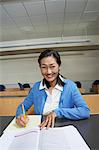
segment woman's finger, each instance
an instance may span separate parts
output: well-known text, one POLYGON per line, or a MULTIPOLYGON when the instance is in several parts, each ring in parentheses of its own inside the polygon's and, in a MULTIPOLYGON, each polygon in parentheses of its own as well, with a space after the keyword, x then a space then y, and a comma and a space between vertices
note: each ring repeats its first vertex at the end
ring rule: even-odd
POLYGON ((53 129, 55 122, 55 118, 56 117, 52 116, 52 121, 51 126, 53 129))
POLYGON ((47 127, 47 129, 50 127, 54 127, 55 118, 56 116, 55 112, 50 112, 52 113, 48 114, 48 117, 47 115, 45 119, 40 125, 40 129, 44 129, 42 128, 47 127))
POLYGON ((16 122, 20 127, 24 127, 25 125, 23 121, 18 118, 17 120, 16 118, 16 122))
POLYGON ((40 125, 40 129, 43 129, 47 124, 48 120, 47 116, 46 118, 40 125))
POLYGON ((47 129, 50 127, 51 127, 52 121, 52 117, 50 115, 48 118, 47 129))
POLYGON ((20 126, 25 127, 29 120, 28 116, 25 120, 23 115, 21 116, 20 117, 16 119, 16 123, 20 126))

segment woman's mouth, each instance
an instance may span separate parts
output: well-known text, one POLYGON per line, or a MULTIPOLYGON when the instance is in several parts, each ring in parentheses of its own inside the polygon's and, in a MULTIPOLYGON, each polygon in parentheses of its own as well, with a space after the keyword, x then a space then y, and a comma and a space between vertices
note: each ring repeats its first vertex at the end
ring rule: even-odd
POLYGON ((46 75, 47 78, 52 78, 54 76, 52 75, 46 75))

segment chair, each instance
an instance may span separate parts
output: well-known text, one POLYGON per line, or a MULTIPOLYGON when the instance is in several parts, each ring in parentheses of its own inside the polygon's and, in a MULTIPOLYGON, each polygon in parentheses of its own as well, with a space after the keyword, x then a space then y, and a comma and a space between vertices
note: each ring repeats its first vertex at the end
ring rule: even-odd
POLYGON ((6 87, 2 84, 0 86, 0 91, 5 91, 6 87))
POLYGON ((85 92, 85 90, 82 86, 82 85, 80 81, 76 81, 75 83, 81 94, 84 94, 85 92))
POLYGON ((22 85, 24 86, 22 87, 27 88, 31 88, 29 84, 30 83, 26 83, 22 85))
POLYGON ((76 81, 75 83, 78 88, 81 88, 81 82, 80 81, 76 81))
POLYGON ((18 83, 18 84, 20 88, 20 90, 24 90, 24 86, 20 83, 18 83))

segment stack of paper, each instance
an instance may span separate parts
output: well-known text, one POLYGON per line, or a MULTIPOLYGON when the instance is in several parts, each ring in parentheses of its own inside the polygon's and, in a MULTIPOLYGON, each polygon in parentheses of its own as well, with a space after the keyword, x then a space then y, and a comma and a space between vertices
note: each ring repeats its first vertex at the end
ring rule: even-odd
POLYGON ((40 129, 36 124, 36 122, 38 126, 39 124, 40 119, 39 117, 39 121, 35 122, 34 125, 36 127, 33 127, 33 120, 37 119, 36 118, 36 116, 34 116, 35 119, 32 118, 32 122, 29 124, 28 125, 24 130, 20 130, 15 124, 15 120, 13 120, 7 128, 4 133, 0 139, 0 148, 4 150, 90 150, 89 148, 82 137, 78 131, 75 127, 71 125, 70 126, 51 128, 47 129, 45 128, 41 130, 40 129))

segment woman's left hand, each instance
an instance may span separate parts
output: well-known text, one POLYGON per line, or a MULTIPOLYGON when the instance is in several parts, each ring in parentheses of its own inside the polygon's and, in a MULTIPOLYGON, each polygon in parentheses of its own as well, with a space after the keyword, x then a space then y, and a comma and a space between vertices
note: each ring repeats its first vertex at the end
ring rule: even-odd
POLYGON ((56 119, 56 113, 54 112, 52 112, 48 114, 45 119, 40 125, 40 129, 43 129, 45 126, 48 130, 49 127, 54 127, 55 117, 56 119))

